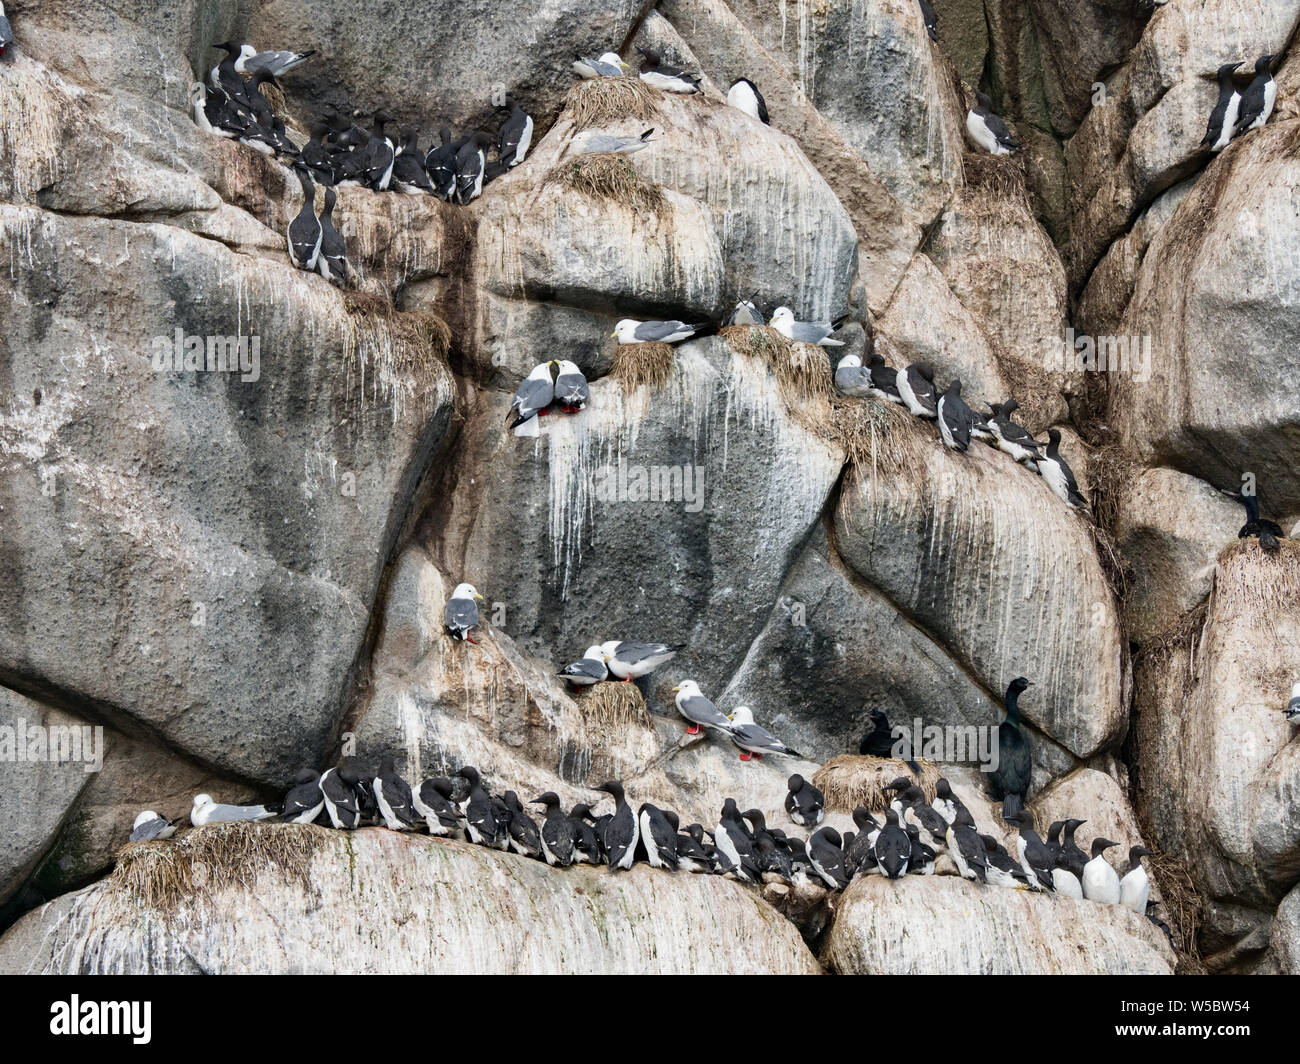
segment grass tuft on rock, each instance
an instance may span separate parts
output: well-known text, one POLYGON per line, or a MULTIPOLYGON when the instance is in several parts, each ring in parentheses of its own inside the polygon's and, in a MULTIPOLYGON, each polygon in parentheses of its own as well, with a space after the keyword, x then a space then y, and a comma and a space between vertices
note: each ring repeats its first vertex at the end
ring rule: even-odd
POLYGON ((630 76, 601 78, 579 81, 570 89, 565 102, 565 110, 571 119, 575 132, 628 118, 649 122, 657 116, 655 92, 635 74, 630 76))
POLYGON ((627 391, 643 387, 661 387, 671 378, 674 362, 674 353, 671 345, 659 342, 620 344, 615 350, 611 372, 611 376, 622 384, 627 391))
POLYGON ((1211 612, 1217 618, 1225 615, 1238 616, 1248 612, 1267 617, 1300 617, 1300 540, 1282 539, 1276 552, 1266 551, 1256 538, 1237 539, 1219 553, 1211 601, 1211 612))
POLYGON ((650 727, 651 722, 644 697, 635 683, 607 681, 583 687, 576 692, 574 699, 581 711, 585 723, 594 724, 596 728, 608 734, 631 725, 650 727))
POLYGON ((1159 899, 1177 957, 1176 974, 1205 974, 1197 940, 1204 907, 1204 901, 1185 866, 1173 854, 1157 853, 1147 859, 1159 893, 1159 899))
POLYGON ((128 843, 118 851, 116 864, 109 878, 112 889, 142 906, 172 915, 185 905, 204 898, 232 883, 239 883, 251 892, 260 869, 272 868, 285 877, 306 883, 313 857, 332 832, 316 826, 259 822, 243 822, 200 826, 183 833, 173 840, 128 843))
POLYGON ((891 796, 882 788, 901 776, 911 779, 921 787, 928 802, 934 800, 941 773, 936 763, 918 758, 917 763, 921 769, 921 779, 917 779, 905 761, 864 755, 841 755, 828 760, 812 777, 812 784, 822 791, 827 811, 850 813, 859 805, 873 811, 886 808, 891 796))
POLYGON ((1021 219, 1024 212, 1033 213, 1027 186, 1025 158, 1023 153, 1004 156, 996 156, 967 151, 962 157, 963 177, 963 193, 961 197, 961 209, 981 218, 1002 218, 1013 221, 1021 219))
POLYGON ((667 206, 661 187, 639 175, 625 156, 613 153, 589 153, 570 157, 556 164, 546 176, 545 183, 559 185, 586 197, 616 203, 636 213, 659 212, 667 206))
POLYGON ((428 311, 400 311, 382 297, 357 291, 346 291, 341 295, 350 326, 345 343, 345 362, 353 364, 365 357, 373 364, 364 371, 379 376, 386 374, 408 381, 414 395, 418 398, 438 393, 450 384, 447 360, 451 338, 450 328, 439 316, 428 311))
POLYGON ((828 422, 834 395, 829 361, 822 348, 816 345, 794 342, 769 326, 737 325, 720 328, 719 335, 733 352, 762 362, 774 374, 784 403, 794 416, 815 429, 824 429, 828 422))
POLYGON ((934 446, 933 431, 925 421, 914 417, 896 404, 870 399, 836 398, 832 408, 830 422, 830 436, 846 448, 848 462, 854 474, 874 477, 884 475, 918 486, 925 478, 927 450, 934 446))

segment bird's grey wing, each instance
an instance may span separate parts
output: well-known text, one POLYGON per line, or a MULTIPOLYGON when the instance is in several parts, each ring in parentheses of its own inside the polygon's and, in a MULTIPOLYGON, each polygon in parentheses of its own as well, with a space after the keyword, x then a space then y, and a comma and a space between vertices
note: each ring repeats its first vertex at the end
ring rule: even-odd
POLYGON ((571 399, 575 398, 585 400, 589 397, 589 388, 585 376, 578 374, 562 374, 557 377, 554 388, 555 394, 571 399))
POLYGON ((648 658, 667 653, 672 649, 665 645, 627 642, 621 642, 616 649, 615 656, 622 662, 629 664, 635 664, 648 658))
POLYGON ((687 718, 696 723, 720 724, 730 727, 730 722, 716 707, 711 701, 702 696, 694 696, 683 700, 682 705, 682 711, 687 718))
POLYGON ((807 322, 795 322, 792 327, 792 336, 796 341, 811 343, 817 343, 830 335, 833 330, 829 323, 807 322))
POLYGON ((690 330, 690 326, 680 321, 666 321, 644 322, 637 326, 634 333, 638 340, 649 342, 656 341, 662 342, 666 338, 674 335, 684 330, 690 330))
POLYGON ((167 829, 170 825, 167 820, 160 818, 155 818, 132 830, 129 841, 134 842, 147 841, 157 838, 161 832, 167 829))
POLYGON ((515 395, 512 408, 517 409, 522 413, 539 411, 550 404, 554 396, 554 382, 526 379, 519 387, 515 395))
POLYGON ((446 627, 467 629, 478 625, 479 614, 476 602, 470 599, 452 598, 446 605, 444 613, 444 623, 446 627))

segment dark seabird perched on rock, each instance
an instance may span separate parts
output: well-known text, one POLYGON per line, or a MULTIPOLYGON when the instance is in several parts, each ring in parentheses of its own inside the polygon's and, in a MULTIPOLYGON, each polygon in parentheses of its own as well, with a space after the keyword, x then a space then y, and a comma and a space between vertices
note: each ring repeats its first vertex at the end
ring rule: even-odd
POLYGON ((144 810, 136 816, 129 839, 130 842, 158 841, 170 838, 175 834, 176 826, 181 818, 174 820, 168 820, 152 810, 144 810))
POLYGON ((929 419, 937 419, 937 395, 934 383, 934 370, 928 362, 918 362, 897 373, 896 384, 903 403, 912 414, 918 417, 929 419))
POLYGON ((807 853, 813 869, 832 891, 845 889, 849 883, 849 878, 845 871, 843 841, 838 831, 832 827, 824 826, 812 833, 806 845, 807 853))
POLYGON ((667 818, 664 811, 649 803, 645 803, 640 806, 637 817, 641 843, 644 847, 648 862, 653 867, 676 871, 678 867, 677 846, 677 829, 667 818))
POLYGON ((735 799, 728 797, 724 802, 719 821, 714 832, 715 846, 728 863, 730 871, 743 881, 760 882, 761 874, 754 857, 752 837, 741 819, 735 799))
POLYGON ((385 112, 379 111, 373 116, 370 136, 361 155, 362 170, 358 176, 360 182, 377 191, 386 191, 390 185, 396 158, 396 150, 392 141, 385 132, 385 127, 392 120, 385 112))
POLYGON ((664 321, 639 321, 632 319, 624 319, 619 321, 612 335, 623 345, 648 342, 675 344, 690 338, 706 328, 708 323, 690 324, 678 320, 664 321))
MULTIPOLYGON (((911 845, 911 852, 908 865, 908 873, 914 875, 934 875, 935 865, 937 855, 936 850, 922 839, 920 830, 914 824, 908 824, 906 829, 911 845)), ((944 845, 946 850, 946 841, 944 845)))
POLYGON ((461 583, 455 588, 444 609, 443 622, 444 629, 451 638, 471 642, 475 642, 469 635, 470 631, 479 624, 478 602, 484 601, 482 595, 470 583, 461 583))
POLYGON ((1062 825, 1063 836, 1056 858, 1056 864, 1053 870, 1053 885, 1058 894, 1078 899, 1083 899, 1081 877, 1089 857, 1078 846, 1074 838, 1075 833, 1086 821, 1068 818, 1062 825))
POLYGON ((611 640, 602 644, 601 650, 610 673, 625 682, 647 675, 672 658, 682 647, 657 643, 645 643, 611 640))
POLYGON ((1119 884, 1119 903, 1141 915, 1145 915, 1150 891, 1150 881, 1147 873, 1141 863, 1142 858, 1156 855, 1153 851, 1141 845, 1133 845, 1129 852, 1129 867, 1119 884))
POLYGON ((458 151, 456 157, 455 190, 455 202, 462 205, 467 205, 481 194, 483 185, 486 166, 486 150, 492 143, 492 138, 481 131, 476 131, 458 151))
POLYGON ((549 866, 569 867, 574 861, 577 832, 572 819, 563 812, 558 796, 553 792, 547 792, 532 800, 530 804, 544 806, 545 812, 540 832, 540 841, 543 857, 549 866))
POLYGON ((209 90, 200 82, 194 82, 191 86, 191 108, 195 123, 203 133, 229 139, 235 139, 237 135, 236 131, 227 127, 231 122, 225 107, 225 94, 218 89, 209 90))
POLYGON ((1028 889, 1030 880, 1027 874, 992 835, 980 834, 980 839, 985 848, 986 872, 986 881, 991 885, 1012 889, 1028 889))
POLYGON ((6 16, 3 3, 0 3, 0 58, 3 58, 14 43, 14 39, 11 25, 6 16))
POLYGON ((992 100, 982 92, 976 91, 977 104, 968 111, 966 129, 972 141, 983 150, 992 155, 1006 155, 1021 150, 1022 145, 1014 136, 1003 119, 992 111, 992 100))
POLYGON ((601 653, 601 648, 597 645, 588 648, 580 660, 569 664, 560 670, 559 675, 574 686, 589 686, 608 679, 608 670, 601 653))
POLYGON ((948 821, 926 801, 923 790, 913 782, 902 779, 898 779, 893 784, 901 783, 905 785, 898 795, 905 808, 903 822, 915 825, 925 833, 930 844, 946 847, 946 833, 948 821))
POLYGON ((615 802, 615 812, 605 827, 604 840, 608 866, 612 869, 629 869, 633 864, 640 835, 638 820, 625 799, 624 789, 618 781, 608 781, 595 788, 609 794, 615 802))
POLYGON ((329 136, 330 128, 326 122, 315 122, 310 127, 310 138, 299 151, 298 162, 302 168, 306 168, 313 181, 318 185, 331 186, 337 183, 332 152, 325 144, 325 138, 329 136))
POLYGON ((512 168, 524 161, 530 148, 534 129, 534 121, 512 98, 506 97, 505 106, 510 109, 510 113, 498 132, 497 144, 499 161, 508 168, 512 168))
POLYGON ((818 788, 798 774, 792 774, 787 781, 788 792, 784 801, 784 807, 789 817, 794 823, 807 827, 813 827, 821 823, 824 816, 824 795, 818 788))
POLYGON ((315 271, 324 231, 314 210, 315 187, 309 176, 299 170, 298 176, 304 200, 301 210, 290 223, 287 232, 287 247, 292 264, 300 270, 315 271))
POLYGON ((388 754, 381 759, 378 772, 373 782, 375 800, 384 823, 390 830, 399 831, 411 830, 423 824, 423 818, 415 810, 409 785, 396 771, 393 758, 388 754))
POLYGON ((711 873, 714 869, 714 861, 703 841, 703 830, 701 825, 694 824, 685 832, 679 832, 676 839, 676 849, 679 869, 690 873, 711 873))
POLYGON ((876 861, 886 878, 897 879, 906 875, 911 853, 911 841, 906 831, 901 827, 897 812, 891 807, 885 811, 886 823, 875 840, 873 851, 876 861))
POLYGON ((898 371, 887 365, 883 356, 878 352, 874 352, 869 356, 867 365, 869 370, 871 381, 870 393, 873 397, 904 406, 897 384, 898 371))
POLYGON ((357 827, 360 821, 360 799, 358 791, 359 777, 350 763, 345 763, 337 768, 331 768, 324 773, 319 782, 327 814, 335 829, 351 830, 357 827))
POLYGON ((509 849, 522 856, 537 858, 542 856, 541 836, 537 825, 526 812, 515 791, 506 791, 502 798, 507 814, 507 831, 509 849))
POLYGON ((1296 681, 1293 685, 1291 692, 1291 698, 1283 712, 1286 720, 1290 723, 1295 724, 1300 724, 1300 681, 1296 681))
POLYGON ((768 324, 790 340, 822 346, 843 346, 845 341, 834 339, 831 335, 840 323, 827 321, 815 322, 806 322, 795 320, 792 309, 786 306, 781 306, 776 308, 768 324))
POLYGON ((569 814, 570 821, 574 830, 575 843, 574 858, 575 863, 589 863, 595 865, 603 863, 604 859, 603 845, 600 836, 602 832, 597 830, 596 819, 587 803, 579 803, 574 805, 569 814))
POLYGON ((320 777, 313 769, 303 768, 295 775, 295 783, 286 794, 279 820, 301 824, 313 823, 324 807, 324 796, 320 786, 320 777))
POLYGON ((247 83, 236 68, 236 61, 242 50, 242 44, 230 41, 213 44, 213 48, 225 51, 226 55, 210 73, 210 84, 214 87, 220 87, 231 100, 247 105, 246 97, 247 83))
POLYGON ((952 790, 949 781, 944 777, 940 777, 936 783, 936 796, 931 805, 943 818, 947 824, 952 824, 961 812, 969 812, 961 800, 952 790))
POLYGON ((517 430, 548 409, 554 399, 554 391, 553 360, 536 365, 528 376, 518 387, 506 415, 507 430, 517 430))
POLYGON ((692 735, 697 734, 705 727, 729 734, 733 727, 732 722, 728 716, 719 711, 714 703, 703 695, 696 681, 688 679, 683 681, 673 688, 675 703, 681 716, 689 723, 685 733, 692 735))
POLYGON ((685 71, 662 62, 659 56, 654 52, 638 48, 643 58, 639 73, 640 80, 654 88, 667 92, 682 94, 692 94, 700 92, 699 83, 703 78, 702 73, 685 71))
POLYGON ((1242 98, 1235 84, 1233 73, 1243 64, 1239 62, 1219 66, 1216 76, 1219 88, 1219 96, 1208 121, 1205 137, 1197 147, 1216 153, 1223 150, 1231 141, 1235 128, 1242 98))
POLYGON ((453 141, 449 129, 444 126, 440 131, 440 142, 438 147, 430 149, 424 161, 426 170, 434 189, 434 194, 444 200, 450 199, 455 189, 456 171, 456 158, 460 149, 468 140, 453 141))
POLYGON ((969 811, 964 809, 959 812, 956 820, 948 826, 947 839, 948 852, 952 857, 962 877, 973 881, 977 879, 982 883, 986 883, 988 865, 984 843, 975 829, 974 821, 969 811))
POLYGON ((1277 87, 1270 68, 1275 56, 1266 54, 1256 61, 1254 78, 1241 99, 1238 118, 1234 131, 1234 136, 1239 136, 1251 130, 1263 127, 1271 116, 1276 101, 1277 87))
POLYGON ((562 412, 570 414, 580 412, 586 405, 590 394, 588 381, 576 363, 566 359, 556 360, 557 371, 554 384, 554 401, 562 412))
POLYGON ((418 135, 414 129, 403 130, 400 149, 396 152, 392 167, 391 184, 393 188, 402 193, 410 195, 434 194, 435 188, 425 168, 422 156, 418 148, 418 135))
POLYGON ((299 52, 283 50, 258 51, 252 44, 244 43, 233 66, 239 73, 251 76, 264 72, 274 77, 278 77, 301 65, 318 53, 315 49, 299 52))
POLYGON ((1120 882, 1118 874, 1104 857, 1104 851, 1119 844, 1104 838, 1095 838, 1091 847, 1091 858, 1084 867, 1081 882, 1084 898, 1102 904, 1118 904, 1120 900, 1120 882))
POLYGON ((334 188, 326 187, 324 209, 319 218, 322 231, 322 238, 317 263, 318 271, 332 284, 338 287, 345 287, 349 281, 351 270, 346 254, 346 242, 335 226, 332 217, 337 195, 334 188))
POLYGON ((1031 747, 1027 733, 1022 728, 1018 699, 1031 683, 1025 677, 1016 677, 1009 686, 1005 698, 1005 715, 998 732, 999 756, 998 766, 989 776, 995 798, 1003 800, 1002 817, 1009 822, 1018 822, 1031 781, 1032 767, 1031 747))
POLYGON ((949 448, 965 452, 969 447, 972 429, 976 419, 973 413, 961 397, 962 381, 956 378, 940 397, 937 404, 938 425, 943 442, 949 448))
POLYGON ((451 780, 441 777, 434 777, 425 780, 412 791, 412 803, 417 813, 424 818, 427 829, 432 836, 442 837, 458 834, 462 821, 452 801, 454 792, 451 780))
POLYGON ((1031 884, 1047 890, 1054 889, 1052 875, 1055 859, 1052 849, 1038 836, 1033 826, 1033 817, 1027 809, 1022 810, 1016 822, 1018 833, 1016 845, 1018 859, 1031 884))
POLYGON ((1241 502, 1247 511, 1247 522, 1239 529, 1238 539, 1257 538, 1264 550, 1273 552, 1279 549, 1279 540, 1284 535, 1281 527, 1274 521, 1260 518, 1257 495, 1253 492, 1235 491, 1223 491, 1224 494, 1241 502))
POLYGON ((842 357, 837 365, 834 376, 834 383, 837 391, 847 396, 863 398, 873 395, 872 371, 864 367, 860 356, 850 354, 842 357))
POLYGON ((751 711, 748 706, 739 706, 730 715, 731 724, 730 735, 732 742, 743 752, 739 755, 741 760, 761 759, 766 753, 795 758, 803 758, 802 754, 781 742, 768 730, 754 723, 751 711))
POLYGON ((927 34, 931 41, 938 41, 938 34, 937 17, 935 12, 928 0, 918 0, 927 34))
POLYGON ((990 406, 991 416, 988 422, 996 447, 1009 455, 1016 461, 1024 464, 1029 468, 1037 471, 1037 461, 1041 455, 1039 443, 1021 426, 1009 417, 1019 405, 1013 399, 1000 406, 990 406))
POLYGON ((457 774, 469 783, 468 793, 457 809, 466 824, 466 834, 472 843, 492 847, 499 845, 505 826, 499 822, 491 797, 483 783, 477 768, 466 765, 457 774))
POLYGON ((859 805, 852 811, 852 818, 857 830, 852 842, 844 848, 845 873, 850 880, 860 875, 867 875, 880 872, 874 852, 874 845, 879 835, 881 826, 864 806, 859 805))
POLYGON ((1081 494, 1071 468, 1060 454, 1061 432, 1054 427, 1048 430, 1049 440, 1045 454, 1037 460, 1038 472, 1049 487, 1061 500, 1074 509, 1087 510, 1087 502, 1081 494))
POLYGON ((770 124, 769 114, 764 98, 752 81, 743 77, 735 80, 729 88, 727 95, 728 104, 764 124, 770 124))

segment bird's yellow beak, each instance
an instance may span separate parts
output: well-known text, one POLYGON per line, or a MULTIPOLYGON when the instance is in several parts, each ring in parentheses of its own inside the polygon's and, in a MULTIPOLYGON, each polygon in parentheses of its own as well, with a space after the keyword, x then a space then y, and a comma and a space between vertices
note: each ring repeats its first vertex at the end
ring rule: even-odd
POLYGON ((618 338, 618 334, 616 330, 610 334, 612 338, 618 338))
POLYGON ((474 598, 479 601, 485 601, 485 597, 481 594, 476 592, 474 598))
POLYGON ((676 686, 672 689, 674 693, 678 693, 680 690, 680 685, 679 685, 677 686, 676 686))

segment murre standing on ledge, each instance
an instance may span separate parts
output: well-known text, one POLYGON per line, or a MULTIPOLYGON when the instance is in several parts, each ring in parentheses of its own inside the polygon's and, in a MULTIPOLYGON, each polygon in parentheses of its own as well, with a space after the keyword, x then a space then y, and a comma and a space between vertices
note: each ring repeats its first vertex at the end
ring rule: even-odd
POLYGON ((385 755, 381 760, 373 785, 376 802, 385 825, 392 831, 407 831, 423 824, 423 818, 415 811, 410 787, 402 777, 396 773, 394 761, 391 755, 385 755))
POLYGON ((1259 128, 1266 124, 1271 115, 1276 101, 1277 87, 1270 68, 1274 55, 1264 55, 1257 60, 1255 66, 1255 77, 1242 97, 1234 136, 1239 136, 1251 130, 1259 128))
POLYGON ((350 274, 350 267, 346 255, 346 244, 342 236, 334 225, 332 216, 336 201, 336 193, 334 188, 326 187, 324 209, 319 219, 322 231, 322 237, 317 265, 319 271, 330 283, 340 287, 346 287, 350 274))
POLYGON ((677 832, 675 826, 671 824, 664 811, 649 803, 643 803, 638 811, 639 836, 645 849, 648 861, 652 867, 676 871, 678 866, 677 849, 677 832))
POLYGON ((1208 121, 1206 134, 1198 147, 1214 153, 1222 151, 1232 139, 1239 113, 1242 97, 1235 84, 1233 73, 1242 65, 1241 61, 1220 66, 1216 74, 1219 90, 1217 102, 1208 121))
POLYGON ((1057 428, 1050 428, 1048 432, 1049 441, 1045 454, 1037 459, 1038 472, 1054 493, 1069 506, 1078 510, 1087 510, 1087 502, 1081 494, 1071 468, 1059 452, 1061 433, 1057 428))
POLYGON ((543 857, 549 866, 569 867, 574 861, 576 831, 572 820, 564 813, 557 795, 553 792, 547 792, 532 800, 530 804, 541 805, 546 809, 540 832, 540 838, 543 857))
POLYGON ((509 849, 520 855, 534 858, 542 856, 542 850, 540 833, 536 824, 525 810, 516 792, 507 790, 502 798, 508 814, 507 830, 509 839, 509 849))
POLYGON ((531 116, 526 113, 513 98, 507 97, 504 106, 510 109, 510 113, 498 132, 498 158, 508 168, 513 168, 524 161, 530 148, 534 129, 534 122, 531 116))
POLYGON ((1119 844, 1104 838, 1095 838, 1091 847, 1091 858, 1084 867, 1081 882, 1084 898, 1102 904, 1118 904, 1120 900, 1120 881, 1117 873, 1104 857, 1104 851, 1119 844))
POLYGON ((1031 780, 1032 768, 1031 750, 1028 735, 1022 730, 1018 699, 1031 683, 1025 677, 1016 677, 1009 686, 1005 698, 1005 716, 998 731, 999 757, 998 767, 989 775, 995 797, 1003 800, 1002 816, 1005 821, 1018 822, 1031 780))
POLYGON ((976 420, 973 413, 961 397, 962 381, 956 378, 940 397, 937 404, 938 424, 942 440, 947 447, 964 452, 968 450, 971 437, 971 430, 976 420))
POLYGON ((820 823, 824 816, 824 796, 818 788, 798 774, 792 774, 787 781, 788 792, 784 802, 784 807, 791 820, 795 823, 807 827, 813 827, 820 823))
POLYGON ((1016 845, 1018 859, 1030 882, 1046 890, 1054 890, 1052 873, 1055 860, 1052 850, 1037 834, 1033 827, 1033 818, 1029 810, 1023 809, 1015 822, 1018 829, 1018 835, 1016 845))
POLYGON ((730 869, 741 881, 756 882, 761 881, 761 874, 755 861, 751 836, 741 819, 737 804, 733 798, 727 797, 725 801, 714 834, 714 839, 717 850, 731 865, 730 869))
POLYGON ((681 715, 688 723, 686 734, 691 735, 698 734, 704 726, 728 734, 732 729, 732 721, 717 708, 714 703, 702 694, 696 681, 687 679, 674 687, 675 703, 681 715))
POLYGON ((296 774, 294 786, 286 794, 280 820, 300 824, 311 824, 324 807, 324 796, 320 786, 320 778, 314 770, 304 767, 296 774))
POLYGON ((461 205, 467 205, 481 194, 486 166, 486 150, 492 143, 492 138, 485 133, 477 130, 459 150, 456 157, 455 202, 461 205))
POLYGON ((1053 872, 1053 884, 1058 894, 1078 899, 1083 899, 1082 876, 1089 857, 1078 847, 1074 837, 1077 830, 1087 821, 1075 819, 1067 819, 1062 826, 1063 833, 1062 840, 1053 872))
POLYGON ((430 835, 437 837, 447 837, 460 833, 461 819, 452 801, 453 789, 451 781, 442 777, 434 777, 425 780, 416 788, 412 788, 412 804, 416 811, 424 820, 430 835))
POLYGON ((480 773, 474 766, 465 766, 457 774, 469 783, 469 791, 457 810, 465 820, 467 836, 472 843, 491 847, 498 845, 501 829, 487 789, 483 786, 480 773))
POLYGON ((844 868, 843 841, 839 833, 832 827, 826 826, 817 829, 809 838, 807 844, 807 854, 813 869, 831 890, 842 890, 848 886, 849 880, 844 868))
POLYGON ((911 854, 911 840, 907 833, 900 825, 898 813, 892 806, 885 811, 886 823, 875 840, 873 851, 876 861, 884 875, 892 880, 906 875, 911 854))
POLYGON ((742 77, 734 81, 729 88, 727 95, 728 104, 764 124, 770 124, 769 115, 764 98, 752 81, 742 77))
POLYGON ((1119 903, 1141 915, 1145 915, 1150 891, 1150 883, 1148 875, 1140 862, 1143 857, 1154 856, 1154 852, 1144 846, 1134 845, 1129 850, 1129 867, 1119 884, 1119 903))
POLYGON ((897 384, 898 371, 887 365, 883 356, 878 352, 873 352, 868 359, 868 365, 871 381, 869 393, 872 397, 904 406, 897 384))
POLYGON ((339 767, 327 770, 322 776, 319 784, 328 816, 335 829, 352 830, 358 826, 360 819, 359 796, 357 788, 359 778, 350 764, 346 763, 339 767))
POLYGON ((483 601, 483 597, 470 583, 461 583, 455 588, 444 609, 443 624, 445 630, 451 638, 475 643, 468 633, 479 624, 478 602, 483 601))
POLYGON ((1041 456, 1038 442, 1021 426, 1009 417, 1020 405, 1012 399, 1003 404, 990 406, 991 416, 988 423, 994 437, 996 447, 1009 455, 1019 463, 1023 463, 1032 470, 1037 471, 1037 461, 1041 456))
POLYGON ((1247 513, 1247 522, 1239 529, 1238 539, 1257 538, 1263 549, 1272 552, 1279 550, 1278 540, 1284 535, 1280 526, 1272 520, 1260 518, 1257 495, 1253 492, 1237 491, 1226 491, 1222 493, 1236 499, 1243 504, 1247 513))
POLYGON ((984 843, 975 829, 974 819, 967 809, 961 809, 953 823, 949 825, 947 835, 948 852, 952 857, 962 877, 973 881, 977 879, 982 883, 986 883, 988 865, 984 843))
POLYGON ((608 866, 612 869, 629 869, 633 864, 640 833, 637 818, 626 801, 622 785, 616 781, 608 781, 595 788, 610 795, 615 803, 615 812, 605 828, 604 845, 608 855, 608 866))
POLYGON ((944 777, 940 777, 936 783, 936 796, 931 806, 939 813, 948 824, 952 824, 960 813, 967 810, 964 804, 954 793, 948 780, 944 777))
POLYGON ((937 418, 937 396, 934 381, 934 370, 928 362, 918 362, 897 373, 896 382, 899 394, 904 404, 914 416, 929 419, 937 418))
POLYGON ((298 175, 304 200, 301 210, 290 223, 287 232, 287 242, 290 259, 293 265, 300 270, 315 271, 323 237, 322 227, 314 209, 315 186, 308 175, 300 171, 298 175))
POLYGON ((992 100, 982 92, 976 91, 977 104, 968 111, 966 123, 967 131, 974 143, 988 153, 996 156, 1010 154, 1021 149, 1022 145, 1014 136, 1003 119, 992 111, 992 100))

